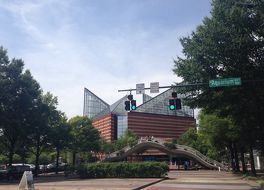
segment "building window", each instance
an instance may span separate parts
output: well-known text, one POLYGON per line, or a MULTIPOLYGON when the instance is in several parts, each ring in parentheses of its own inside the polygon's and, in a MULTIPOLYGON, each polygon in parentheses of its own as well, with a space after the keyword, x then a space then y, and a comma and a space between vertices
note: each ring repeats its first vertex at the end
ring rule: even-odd
POLYGON ((91 118, 92 118, 98 114, 102 111, 108 108, 109 106, 108 104, 103 101, 87 89, 85 89, 84 92, 84 111, 83 115, 88 117, 91 118))
POLYGON ((128 128, 128 121, 127 116, 117 116, 117 138, 119 139, 125 132, 128 128))

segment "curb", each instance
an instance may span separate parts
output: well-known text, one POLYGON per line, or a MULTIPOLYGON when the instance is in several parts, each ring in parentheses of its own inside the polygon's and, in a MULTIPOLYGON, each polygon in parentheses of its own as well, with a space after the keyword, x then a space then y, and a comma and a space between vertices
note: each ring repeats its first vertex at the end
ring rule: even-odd
POLYGON ((133 190, 141 190, 142 189, 150 186, 161 182, 162 181, 169 179, 169 177, 165 177, 161 179, 150 183, 149 184, 145 184, 145 185, 132 189, 133 190))

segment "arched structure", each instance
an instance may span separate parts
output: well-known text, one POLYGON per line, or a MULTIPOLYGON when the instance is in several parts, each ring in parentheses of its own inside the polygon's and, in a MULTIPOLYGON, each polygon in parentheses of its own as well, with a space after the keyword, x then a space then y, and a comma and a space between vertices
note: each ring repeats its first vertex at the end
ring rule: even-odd
POLYGON ((147 141, 139 141, 135 146, 131 147, 128 146, 118 151, 112 153, 107 156, 103 161, 108 162, 120 161, 125 159, 127 157, 135 153, 143 152, 144 150, 151 149, 157 149, 160 151, 165 153, 170 156, 183 156, 193 160, 205 167, 207 168, 214 169, 218 169, 219 167, 223 170, 225 170, 226 169, 223 164, 220 163, 212 159, 205 156, 198 151, 190 147, 176 144, 174 149, 169 149, 168 147, 164 146, 164 144, 156 140, 151 140, 147 141))

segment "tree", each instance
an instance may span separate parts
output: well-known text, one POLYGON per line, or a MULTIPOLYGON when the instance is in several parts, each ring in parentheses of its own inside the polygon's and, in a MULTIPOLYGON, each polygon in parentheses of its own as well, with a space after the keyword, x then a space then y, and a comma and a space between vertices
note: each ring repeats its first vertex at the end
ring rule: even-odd
POLYGON ((179 137, 178 142, 180 144, 186 145, 191 147, 197 150, 206 155, 207 155, 209 149, 208 144, 207 142, 206 144, 200 136, 196 129, 197 128, 189 128, 188 130, 179 137))
POLYGON ((41 92, 40 86, 33 78, 30 72, 27 70, 23 73, 24 67, 24 62, 20 59, 15 59, 15 58, 10 61, 6 50, 0 47, 0 128, 2 132, 0 139, 1 143, 5 146, 8 154, 9 161, 9 165, 11 165, 13 161, 13 156, 19 147, 20 149, 25 144, 30 127, 31 115, 30 116, 31 111, 34 107, 34 103, 39 96, 41 92))
POLYGON ((28 140, 30 141, 29 147, 31 151, 35 156, 35 173, 36 177, 38 175, 39 167, 39 158, 43 150, 44 150, 50 146, 49 143, 49 137, 50 137, 52 133, 51 128, 58 123, 59 119, 60 119, 58 116, 58 112, 56 108, 57 104, 57 97, 55 97, 50 93, 49 92, 45 94, 41 94, 41 96, 35 101, 35 105, 33 110, 32 108, 31 115, 32 119, 30 124, 31 126, 31 130, 28 136, 28 140))
POLYGON ((114 143, 114 149, 116 150, 120 150, 125 147, 128 146, 133 146, 137 144, 138 140, 138 136, 136 134, 129 130, 126 130, 124 134, 117 140, 114 143))
MULTIPOLYGON (((209 80, 217 78, 242 77, 242 85, 238 87, 221 87, 212 89, 205 85, 195 86, 180 90, 188 95, 187 101, 190 106, 204 108, 208 113, 210 111, 222 116, 229 116, 239 131, 240 140, 249 144, 251 154, 253 147, 263 147, 264 140, 263 117, 261 116, 264 110, 264 85, 263 81, 264 71, 264 66, 263 62, 264 58, 264 2, 260 0, 242 0, 238 2, 237 0, 214 0, 210 18, 205 18, 202 25, 197 27, 196 31, 192 33, 190 37, 185 37, 180 40, 183 47, 184 58, 178 57, 175 61, 174 73, 183 78, 183 83, 208 83, 209 80)), ((255 173, 253 159, 251 159, 253 173, 255 173)))
POLYGON ((114 152, 115 148, 114 150, 114 144, 111 143, 106 141, 105 139, 101 139, 101 144, 100 142, 101 146, 101 151, 106 154, 108 154, 112 152, 114 152))
POLYGON ((57 117, 56 122, 52 127, 51 125, 51 132, 49 138, 49 142, 50 142, 52 146, 56 148, 56 173, 58 173, 59 162, 60 152, 63 149, 68 147, 69 146, 70 136, 70 127, 68 123, 67 124, 67 119, 63 113, 59 112, 57 112, 56 117, 57 117))
POLYGON ((68 122, 71 128, 70 135, 71 133, 71 138, 70 149, 72 150, 73 156, 72 163, 73 167, 75 167, 76 159, 76 154, 79 152, 86 152, 95 151, 95 152, 100 150, 100 135, 98 130, 92 126, 92 122, 88 117, 76 116, 72 118, 68 121, 68 122))
POLYGON ((214 114, 207 114, 206 112, 202 111, 201 111, 199 115, 199 133, 202 140, 207 144, 208 144, 211 150, 213 149, 214 155, 215 156, 211 155, 211 156, 219 159, 219 158, 227 160, 227 161, 230 160, 232 165, 233 170, 239 170, 239 168, 237 150, 238 139, 239 135, 238 130, 233 124, 231 120, 227 118, 221 118, 214 114), (226 151, 227 147, 230 152, 230 156, 231 160, 227 157, 226 157, 222 154, 227 152, 226 151), (236 163, 235 165, 233 161, 235 159, 236 163))

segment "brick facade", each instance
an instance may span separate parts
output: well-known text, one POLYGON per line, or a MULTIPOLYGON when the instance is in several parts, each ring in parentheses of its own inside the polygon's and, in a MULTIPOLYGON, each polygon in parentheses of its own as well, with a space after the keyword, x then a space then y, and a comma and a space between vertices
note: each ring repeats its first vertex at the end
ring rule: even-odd
POLYGON ((132 131, 140 137, 153 136, 159 138, 161 138, 167 140, 177 139, 186 131, 190 128, 195 126, 195 119, 191 117, 173 116, 154 114, 135 112, 129 112, 128 115, 128 129, 132 131))

